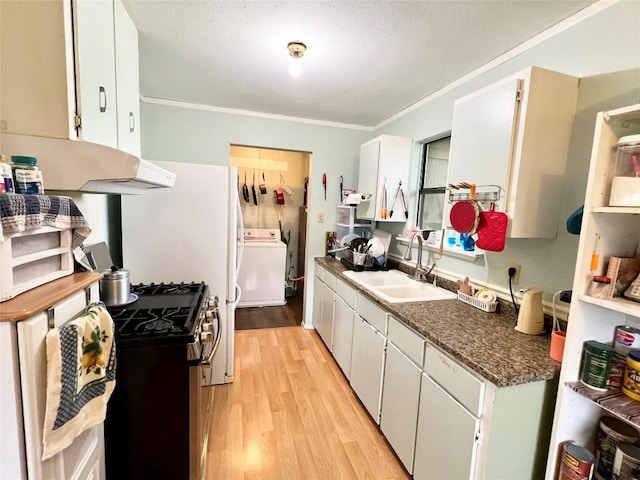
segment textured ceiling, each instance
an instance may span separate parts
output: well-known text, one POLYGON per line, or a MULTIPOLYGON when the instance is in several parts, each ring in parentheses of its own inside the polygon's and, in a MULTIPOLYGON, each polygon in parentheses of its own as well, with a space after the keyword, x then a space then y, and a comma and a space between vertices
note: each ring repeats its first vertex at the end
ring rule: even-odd
POLYGON ((365 126, 376 125, 448 84, 591 4, 594 0, 557 0, 341 1, 262 1, 122 0, 139 30, 141 95, 204 105, 365 126), (301 61, 302 73, 296 79, 287 72, 290 60, 286 46, 292 40, 302 40, 309 48, 301 61))

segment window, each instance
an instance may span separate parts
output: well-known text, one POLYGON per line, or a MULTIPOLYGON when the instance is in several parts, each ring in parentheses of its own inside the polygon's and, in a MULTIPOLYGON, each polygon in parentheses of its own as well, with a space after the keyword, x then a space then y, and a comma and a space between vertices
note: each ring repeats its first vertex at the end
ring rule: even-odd
POLYGON ((442 226, 446 196, 447 175, 450 145, 450 136, 438 139, 423 144, 420 173, 418 214, 417 219, 417 225, 422 229, 440 230, 442 226))

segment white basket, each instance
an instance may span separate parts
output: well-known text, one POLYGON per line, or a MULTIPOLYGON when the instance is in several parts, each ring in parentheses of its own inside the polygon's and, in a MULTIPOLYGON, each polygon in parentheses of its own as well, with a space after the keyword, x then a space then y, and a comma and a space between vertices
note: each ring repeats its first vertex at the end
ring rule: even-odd
POLYGON ((488 303, 481 300, 472 296, 467 295, 459 291, 457 291, 458 299, 463 302, 475 307, 486 312, 495 312, 498 304, 498 302, 492 302, 488 303))

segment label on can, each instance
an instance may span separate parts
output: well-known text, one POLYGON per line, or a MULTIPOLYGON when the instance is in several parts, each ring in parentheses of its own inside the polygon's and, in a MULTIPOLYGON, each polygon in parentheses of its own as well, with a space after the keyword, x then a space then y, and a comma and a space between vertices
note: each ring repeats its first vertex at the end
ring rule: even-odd
POLYGON ((563 444, 558 480, 587 480, 591 478, 594 458, 590 451, 583 447, 571 443, 563 444))
POLYGON ((614 348, 616 352, 623 355, 627 355, 632 350, 640 350, 640 330, 626 325, 622 325, 615 328, 614 341, 614 348))
POLYGON ((590 341, 584 344, 583 350, 582 369, 580 379, 581 383, 593 389, 600 391, 606 391, 608 387, 609 378, 612 362, 612 357, 615 352, 611 346, 596 342, 590 341))
POLYGON ((23 194, 42 194, 43 192, 42 172, 39 170, 32 170, 15 168, 14 171, 16 193, 23 194))
POLYGON ((596 441, 596 457, 594 471, 594 477, 598 480, 608 480, 612 478, 613 467, 617 445, 625 443, 635 443, 638 438, 638 432, 631 426, 619 419, 606 416, 600 419, 598 433, 596 441))
POLYGON ((640 363, 632 358, 633 353, 627 356, 622 388, 622 392, 634 400, 640 400, 640 363))
POLYGON ((640 448, 631 444, 621 444, 616 447, 616 452, 613 467, 613 480, 635 480, 639 478, 640 472, 640 448))
POLYGON ((619 389, 622 387, 626 362, 626 356, 616 353, 613 358, 609 378, 609 388, 615 389, 619 389))

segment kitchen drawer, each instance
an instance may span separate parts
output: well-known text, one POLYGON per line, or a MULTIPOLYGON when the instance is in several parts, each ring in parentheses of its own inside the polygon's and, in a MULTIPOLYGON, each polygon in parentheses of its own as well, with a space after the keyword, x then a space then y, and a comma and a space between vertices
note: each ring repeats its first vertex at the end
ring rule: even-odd
POLYGON ((358 314, 370 324, 384 335, 386 336, 387 328, 387 313, 373 302, 361 294, 357 292, 356 305, 356 310, 358 314))
POLYGON ((333 274, 326 270, 325 269, 324 276, 324 281, 325 283, 331 290, 336 291, 336 287, 337 277, 333 274))
POLYGON ((355 310, 356 306, 356 290, 351 287, 343 281, 337 278, 336 291, 339 297, 343 299, 345 303, 355 310))
POLYGON ((317 264, 315 266, 315 277, 316 277, 322 281, 324 281, 324 277, 325 269, 317 264))
POLYGON ((391 315, 389 315, 388 326, 388 339, 410 359, 420 367, 423 362, 426 339, 391 315))
POLYGON ((482 408, 485 386, 484 382, 466 369, 455 360, 431 344, 427 343, 423 368, 424 372, 436 382, 451 395, 468 409, 474 415, 479 416, 482 408))

